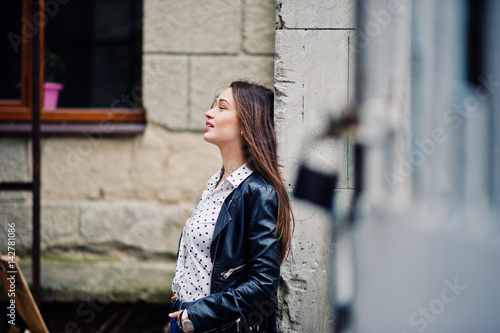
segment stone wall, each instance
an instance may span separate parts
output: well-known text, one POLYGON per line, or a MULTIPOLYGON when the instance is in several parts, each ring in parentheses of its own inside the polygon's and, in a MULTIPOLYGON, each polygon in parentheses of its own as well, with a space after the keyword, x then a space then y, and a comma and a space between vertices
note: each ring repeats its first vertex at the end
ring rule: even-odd
POLYGON ((149 120, 170 129, 182 130, 202 129, 204 125, 204 113, 217 92, 236 79, 248 79, 272 88, 273 82, 274 20, 274 2, 269 0, 252 0, 244 1, 225 0, 209 1, 191 0, 179 2, 171 1, 150 0, 145 2, 144 41, 144 101, 147 108, 149 120))
MULTIPOLYGON (((260 0, 171 1, 145 0, 144 14, 143 99, 148 121, 144 134, 136 137, 68 136, 45 136, 42 145, 42 282, 43 300, 76 300, 97 294, 104 294, 117 301, 147 300, 160 302, 168 298, 177 242, 183 223, 194 207, 208 178, 221 164, 217 149, 202 140, 203 114, 214 98, 232 79, 245 78, 276 89, 276 120, 281 162, 287 183, 292 192, 297 165, 304 150, 339 171, 340 179, 336 193, 336 205, 341 213, 347 210, 353 186, 350 145, 346 138, 330 143, 308 146, 302 142, 322 132, 328 114, 338 115, 351 99, 353 87, 353 60, 350 44, 354 28, 353 1, 327 2, 296 2, 260 0), (156 279, 140 285, 131 276, 154 275, 156 279), (93 272, 93 279, 82 281, 77 272, 93 272), (103 289, 102 285, 108 278, 116 282, 103 289)), ((332 327, 330 287, 331 219, 327 211, 299 202, 293 202, 297 220, 292 252, 282 268, 283 276, 280 290, 283 331, 288 332, 328 332, 332 327)), ((27 254, 31 246, 31 197, 29 193, 0 193, 2 221, 17 221, 19 254, 27 254)), ((0 180, 27 180, 30 176, 30 143, 27 138, 0 139, 0 180)))
MULTIPOLYGON (((216 94, 224 89, 234 79, 247 79, 272 87, 273 83, 274 21, 274 0, 218 0, 209 2, 199 0, 173 1, 145 0, 144 4, 143 83, 143 101, 147 114, 147 127, 142 135, 128 137, 93 135, 50 135, 42 138, 41 187, 42 263, 42 299, 74 301, 82 298, 81 281, 77 276, 79 271, 91 271, 95 275, 87 281, 90 289, 94 283, 98 292, 120 301, 133 301, 139 299, 167 302, 180 232, 185 221, 194 208, 208 179, 221 165, 218 149, 202 140, 205 115, 216 94), (115 298, 116 288, 112 283, 107 290, 98 283, 107 275, 104 266, 119 270, 128 266, 132 263, 145 272, 151 271, 160 276, 147 292, 147 282, 139 287, 131 282, 130 289, 135 290, 115 298), (55 266, 60 274, 52 274, 55 266), (114 265, 101 265, 111 261, 114 265)), ((13 193, 0 193, 0 221, 16 221, 17 255, 27 256, 31 248, 31 193, 13 193)), ((0 180, 30 180, 30 140, 26 138, 6 138, 0 140, 0 180)), ((0 235, 6 235, 6 223, 1 223, 0 235)), ((5 242, 0 241, 0 250, 5 251, 5 242)))
MULTIPOLYGON (((340 177, 336 191, 335 207, 340 214, 347 212, 353 188, 352 152, 347 138, 313 143, 311 139, 322 133, 330 116, 339 116, 352 98, 354 67, 354 52, 350 52, 354 29, 354 1, 321 1, 317 2, 299 1, 277 1, 277 22, 275 56, 276 115, 280 154, 284 168, 284 175, 292 190, 298 165, 303 161, 316 160, 315 167, 337 171, 340 177)), ((333 330, 331 286, 331 256, 333 252, 331 230, 332 221, 329 212, 302 202, 294 201, 294 212, 297 219, 292 251, 282 270, 283 332, 328 332, 333 330)))

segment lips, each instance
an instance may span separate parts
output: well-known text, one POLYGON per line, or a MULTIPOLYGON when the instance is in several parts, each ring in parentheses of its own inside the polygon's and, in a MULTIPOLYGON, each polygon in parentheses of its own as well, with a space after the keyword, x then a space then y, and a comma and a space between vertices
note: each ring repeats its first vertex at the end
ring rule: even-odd
POLYGON ((207 131, 214 127, 208 120, 206 123, 205 131, 207 131))

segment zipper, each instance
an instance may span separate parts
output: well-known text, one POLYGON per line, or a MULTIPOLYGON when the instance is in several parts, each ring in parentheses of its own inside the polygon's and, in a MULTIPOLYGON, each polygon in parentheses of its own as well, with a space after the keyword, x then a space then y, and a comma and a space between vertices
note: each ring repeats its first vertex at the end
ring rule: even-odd
POLYGON ((237 267, 233 268, 232 268, 227 271, 221 273, 221 275, 224 279, 228 279, 231 274, 238 270, 239 270, 245 266, 247 264, 244 264, 237 267))

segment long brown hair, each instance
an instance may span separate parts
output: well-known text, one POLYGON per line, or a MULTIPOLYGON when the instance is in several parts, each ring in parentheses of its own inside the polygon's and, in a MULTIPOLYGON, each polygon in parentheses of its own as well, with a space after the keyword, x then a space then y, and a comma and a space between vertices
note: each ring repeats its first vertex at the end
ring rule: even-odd
POLYGON ((230 84, 243 136, 243 151, 247 165, 270 183, 277 193, 278 207, 276 233, 281 243, 280 264, 285 259, 290 249, 292 236, 294 228, 294 219, 290 202, 279 166, 277 151, 277 144, 274 126, 274 95, 273 91, 263 86, 243 81, 235 81, 230 84))

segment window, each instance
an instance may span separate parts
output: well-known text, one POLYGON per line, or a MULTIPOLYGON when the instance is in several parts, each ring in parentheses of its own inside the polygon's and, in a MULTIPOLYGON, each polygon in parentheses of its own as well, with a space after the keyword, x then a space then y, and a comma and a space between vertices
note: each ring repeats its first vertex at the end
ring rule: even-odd
POLYGON ((0 13, 0 26, 2 39, 0 41, 1 48, 0 57, 0 119, 29 119, 30 115, 30 99, 31 99, 29 87, 31 81, 30 62, 31 47, 30 43, 24 43, 22 37, 24 28, 25 30, 28 22, 18 20, 22 17, 29 17, 30 12, 29 3, 26 1, 8 1, 2 4, 3 9, 0 13))
POLYGON ((92 0, 84 1, 50 0, 45 1, 45 24, 39 24, 40 13, 30 13, 30 1, 7 1, 1 14, 2 26, 2 35, 10 37, 2 41, 2 49, 9 51, 0 53, 2 75, 0 81, 0 121, 17 121, 30 120, 31 114, 30 90, 32 79, 30 71, 30 65, 32 61, 29 38, 34 33, 39 33, 43 35, 44 46, 41 56, 46 81, 56 81, 63 85, 56 108, 44 107, 41 114, 41 120, 45 123, 95 123, 105 121, 116 123, 143 123, 145 119, 141 98, 142 26, 142 1, 132 0, 92 0))

